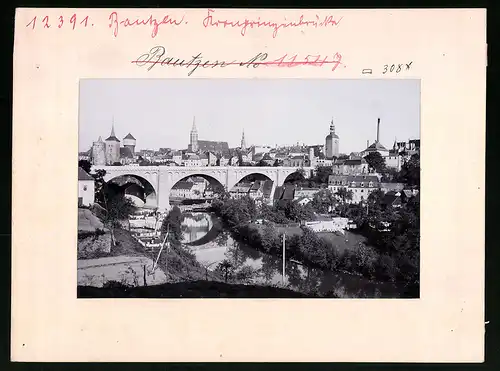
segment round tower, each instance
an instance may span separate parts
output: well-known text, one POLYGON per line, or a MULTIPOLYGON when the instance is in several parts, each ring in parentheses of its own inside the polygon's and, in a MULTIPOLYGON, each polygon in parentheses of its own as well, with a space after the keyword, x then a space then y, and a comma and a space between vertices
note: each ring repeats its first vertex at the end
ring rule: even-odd
POLYGON ((123 139, 123 144, 125 148, 129 148, 131 150, 132 154, 135 154, 136 139, 133 137, 131 133, 128 133, 123 139))
POLYGON ((91 155, 92 153, 92 161, 93 165, 106 165, 106 159, 105 155, 106 151, 105 144, 100 135, 98 139, 98 140, 94 142, 93 142, 91 155))

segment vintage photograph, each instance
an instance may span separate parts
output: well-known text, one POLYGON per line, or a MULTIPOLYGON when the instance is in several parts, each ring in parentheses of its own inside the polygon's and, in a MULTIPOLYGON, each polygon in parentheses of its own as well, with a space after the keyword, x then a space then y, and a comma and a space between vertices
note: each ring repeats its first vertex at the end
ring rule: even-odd
POLYGON ((400 79, 81 79, 79 93, 77 291, 80 298, 420 298, 420 80, 400 79))

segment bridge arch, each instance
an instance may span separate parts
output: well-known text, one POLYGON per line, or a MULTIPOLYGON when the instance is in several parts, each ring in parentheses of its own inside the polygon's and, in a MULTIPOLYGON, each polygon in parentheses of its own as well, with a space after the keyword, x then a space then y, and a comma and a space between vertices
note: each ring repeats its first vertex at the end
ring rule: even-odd
POLYGON ((190 173, 179 179, 171 182, 173 183, 170 185, 169 194, 169 201, 178 198, 183 198, 183 192, 176 192, 179 188, 185 185, 185 183, 192 183, 190 190, 185 194, 192 194, 194 199, 198 198, 202 199, 207 198, 216 193, 224 191, 225 187, 223 182, 219 179, 213 176, 201 173, 190 173), (197 189, 197 185, 200 184, 199 180, 200 178, 204 180, 209 184, 200 185, 197 189))
POLYGON ((158 193, 156 188, 149 180, 142 176, 135 174, 130 174, 124 173, 122 174, 116 174, 105 179, 108 185, 117 187, 123 192, 125 196, 131 199, 138 207, 155 208, 158 206, 158 193))

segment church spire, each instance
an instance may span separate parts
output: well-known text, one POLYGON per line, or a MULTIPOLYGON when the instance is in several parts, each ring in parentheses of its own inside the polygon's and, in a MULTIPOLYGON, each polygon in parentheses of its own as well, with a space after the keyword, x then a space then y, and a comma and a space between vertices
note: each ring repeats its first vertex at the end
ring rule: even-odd
POLYGON ((197 131, 195 120, 195 116, 193 116, 193 120, 192 131, 195 132, 197 131))
POLYGON ((110 137, 115 137, 114 124, 114 114, 112 117, 112 125, 110 137))

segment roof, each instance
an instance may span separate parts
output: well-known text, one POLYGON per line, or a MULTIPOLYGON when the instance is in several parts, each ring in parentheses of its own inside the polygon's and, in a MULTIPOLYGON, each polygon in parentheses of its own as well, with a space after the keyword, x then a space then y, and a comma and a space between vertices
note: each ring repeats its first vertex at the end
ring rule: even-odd
POLYGON ((135 138, 130 134, 132 133, 128 133, 123 139, 127 139, 136 140, 136 138, 135 138))
POLYGON ((376 141, 368 147, 365 151, 369 151, 367 152, 373 151, 377 151, 379 150, 384 151, 388 151, 383 145, 376 141))
POLYGON ((188 190, 192 188, 193 187, 193 183, 191 182, 184 181, 180 181, 176 183, 172 189, 184 189, 188 190))
POLYGON ((334 165, 338 165, 338 166, 342 165, 353 166, 358 166, 363 164, 367 164, 366 160, 362 158, 360 159, 336 159, 333 164, 334 165))
POLYGON ((207 152, 205 151, 220 152, 224 152, 229 150, 229 146, 227 142, 216 141, 198 140, 197 142, 198 148, 202 151, 207 152))
POLYGON ((318 192, 322 189, 318 188, 302 187, 296 189, 299 191, 316 191, 318 192))
POLYGON ((261 185, 261 181, 258 180, 254 182, 251 187, 250 190, 255 191, 259 190, 261 185))
POLYGON ((184 155, 183 158, 185 160, 198 160, 201 158, 198 155, 194 154, 187 154, 189 155, 184 155))
POLYGON ((395 195, 396 194, 388 193, 383 197, 382 202, 383 204, 388 205, 394 205, 402 203, 400 197, 395 195))
POLYGON ((112 135, 110 136, 104 141, 108 142, 112 141, 116 142, 120 142, 120 141, 116 136, 112 135))
POLYGON ((413 196, 413 192, 410 190, 407 189, 402 191, 405 196, 409 198, 411 198, 413 196))
POLYGON ((265 180, 264 182, 262 191, 264 195, 264 197, 270 197, 270 196, 272 189, 273 185, 273 181, 271 180, 265 180))
POLYGON ((263 156, 262 160, 273 160, 273 158, 267 153, 263 156))
POLYGON ((89 180, 94 181, 94 178, 87 173, 83 168, 79 167, 78 170, 78 180, 89 180))
POLYGON ((120 157, 129 158, 134 158, 134 155, 131 149, 127 147, 121 147, 120 150, 120 157))
POLYGON ((381 183, 381 188, 389 190, 393 190, 400 191, 404 188, 404 183, 381 183))
POLYGON ((379 183, 379 180, 377 176, 373 175, 329 175, 329 181, 330 185, 333 181, 340 181, 348 183, 356 182, 357 183, 364 182, 368 182, 379 183))

